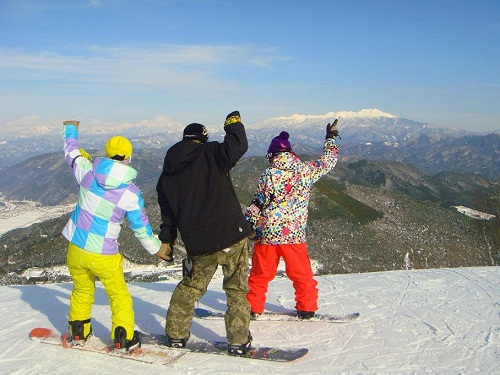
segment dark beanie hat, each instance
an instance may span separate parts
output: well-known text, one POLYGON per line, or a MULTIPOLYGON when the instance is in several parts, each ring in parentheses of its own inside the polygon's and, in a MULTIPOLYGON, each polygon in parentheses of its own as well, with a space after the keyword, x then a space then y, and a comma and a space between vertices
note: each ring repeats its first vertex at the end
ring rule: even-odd
POLYGON ((192 140, 197 140, 203 143, 205 143, 209 140, 208 132, 207 128, 203 125, 198 123, 191 123, 185 127, 183 134, 183 139, 192 140))
POLYGON ((282 152, 290 152, 292 149, 290 142, 288 141, 289 137, 289 133, 285 131, 282 131, 279 135, 279 136, 273 138, 270 145, 268 150, 268 154, 272 154, 282 152))

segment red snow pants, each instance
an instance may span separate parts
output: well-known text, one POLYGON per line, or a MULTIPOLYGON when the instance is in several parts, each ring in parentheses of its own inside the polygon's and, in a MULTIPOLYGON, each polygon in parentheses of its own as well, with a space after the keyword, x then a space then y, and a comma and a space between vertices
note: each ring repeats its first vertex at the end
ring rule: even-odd
POLYGON ((247 295, 247 299, 251 306, 251 311, 260 314, 264 311, 269 282, 274 279, 281 256, 285 263, 285 271, 288 278, 292 281, 295 292, 296 310, 315 312, 318 308, 317 302, 318 298, 317 282, 313 277, 313 273, 308 255, 306 242, 300 244, 284 244, 274 245, 254 244, 254 251, 252 257, 252 266, 248 282, 250 291, 247 295))

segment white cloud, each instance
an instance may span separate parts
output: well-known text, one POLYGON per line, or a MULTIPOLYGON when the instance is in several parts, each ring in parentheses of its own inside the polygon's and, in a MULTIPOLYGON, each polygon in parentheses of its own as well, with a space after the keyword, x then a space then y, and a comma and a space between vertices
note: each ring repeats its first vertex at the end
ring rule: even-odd
POLYGON ((156 45, 148 48, 114 47, 91 45, 66 53, 46 51, 32 53, 5 48, 0 50, 0 78, 12 79, 15 75, 20 81, 53 80, 52 85, 58 80, 63 79, 67 82, 90 82, 104 84, 128 84, 154 86, 174 85, 179 86, 199 86, 203 84, 213 85, 232 79, 228 67, 237 69, 246 68, 267 69, 290 58, 280 55, 277 50, 248 45, 210 46, 156 45))
POLYGON ((4 5, 6 5, 11 12, 22 12, 23 15, 37 13, 68 9, 79 9, 91 7, 96 7, 104 5, 104 2, 100 0, 73 0, 69 1, 51 0, 45 0, 41 1, 35 0, 6 0, 4 5))

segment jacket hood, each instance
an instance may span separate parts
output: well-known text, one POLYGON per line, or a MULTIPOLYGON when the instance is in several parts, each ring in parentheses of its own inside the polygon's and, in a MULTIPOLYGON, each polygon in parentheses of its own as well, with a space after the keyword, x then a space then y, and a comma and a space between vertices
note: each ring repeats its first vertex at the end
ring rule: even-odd
POLYGON ((137 171, 128 165, 106 158, 97 158, 93 165, 93 173, 97 182, 106 190, 129 186, 137 176, 137 171))
POLYGON ((177 143, 170 148, 167 152, 164 161, 163 172, 168 175, 176 174, 177 173, 192 163, 199 155, 204 144, 191 140, 184 140, 177 143))
POLYGON ((281 152, 274 157, 272 161, 272 167, 277 168, 283 170, 296 170, 300 168, 301 162, 299 158, 292 152, 281 152))

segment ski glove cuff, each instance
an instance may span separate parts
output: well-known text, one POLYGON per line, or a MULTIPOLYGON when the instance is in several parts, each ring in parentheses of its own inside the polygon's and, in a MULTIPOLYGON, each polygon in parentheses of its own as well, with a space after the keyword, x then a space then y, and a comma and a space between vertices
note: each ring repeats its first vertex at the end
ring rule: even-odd
POLYGON ((238 122, 242 123, 241 122, 241 119, 239 111, 234 111, 227 115, 224 125, 225 126, 238 122))

